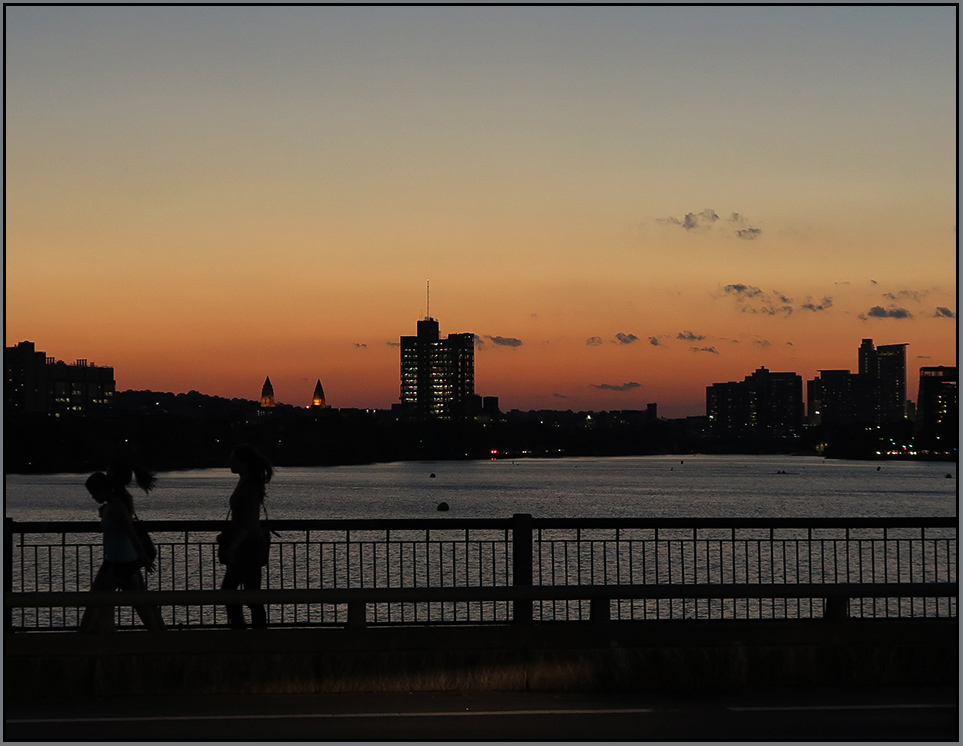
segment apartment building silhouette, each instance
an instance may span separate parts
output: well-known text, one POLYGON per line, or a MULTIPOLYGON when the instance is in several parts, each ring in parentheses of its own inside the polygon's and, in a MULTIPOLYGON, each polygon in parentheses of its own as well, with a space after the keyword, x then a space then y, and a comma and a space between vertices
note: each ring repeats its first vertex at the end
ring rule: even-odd
POLYGON ((440 337, 438 321, 429 315, 417 322, 417 335, 400 337, 401 357, 401 381, 400 402, 401 416, 410 419, 461 419, 468 416, 477 405, 474 389, 474 333, 449 334, 445 339, 440 337))
POLYGON ((872 339, 863 339, 858 350, 858 373, 853 373, 848 370, 819 370, 819 376, 807 382, 808 420, 810 425, 840 426, 857 425, 884 425, 902 422, 907 419, 906 343, 875 346, 872 339))
POLYGON ((708 426, 711 434, 717 437, 740 437, 795 438, 801 434, 803 419, 802 378, 794 372, 771 372, 766 367, 761 367, 741 382, 716 383, 707 387, 706 394, 708 426))
POLYGON ((956 367, 934 366, 921 368, 917 402, 917 430, 921 443, 925 446, 935 448, 949 447, 957 441, 959 430, 958 401, 958 372, 956 367))
POLYGON ((4 361, 5 365, 4 399, 5 411, 59 416, 65 414, 95 414, 109 410, 115 391, 114 368, 105 366, 97 366, 82 358, 71 365, 36 350, 34 342, 23 341, 12 347, 5 347, 4 361))

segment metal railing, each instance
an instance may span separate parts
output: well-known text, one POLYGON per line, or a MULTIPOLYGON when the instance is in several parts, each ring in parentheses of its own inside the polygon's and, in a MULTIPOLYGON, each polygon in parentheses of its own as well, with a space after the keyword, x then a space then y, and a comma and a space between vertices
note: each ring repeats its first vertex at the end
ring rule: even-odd
MULTIPOLYGON (((270 521, 282 538, 274 540, 263 586, 271 626, 340 626, 350 624, 469 624, 599 620, 688 619, 807 619, 833 615, 871 618, 956 617, 956 520, 950 519, 538 519, 518 514, 510 519, 479 519, 270 521)), ((19 523, 6 519, 6 588, 8 629, 74 629, 84 606, 101 602, 86 594, 101 559, 99 524, 91 522, 19 523)), ((158 548, 157 571, 147 582, 168 626, 194 628, 226 625, 223 605, 227 592, 208 593, 218 588, 224 569, 217 563, 214 536, 223 527, 220 521, 153 521, 148 524, 158 548)), ((120 594, 119 625, 135 626, 129 594, 120 594)))

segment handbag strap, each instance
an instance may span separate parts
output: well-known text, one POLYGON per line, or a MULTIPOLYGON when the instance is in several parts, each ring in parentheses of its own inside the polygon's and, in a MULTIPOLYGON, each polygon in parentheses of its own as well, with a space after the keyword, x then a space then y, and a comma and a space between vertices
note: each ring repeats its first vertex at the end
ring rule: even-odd
POLYGON ((261 506, 263 510, 265 518, 265 531, 269 533, 274 535, 275 537, 280 538, 280 535, 275 531, 270 529, 269 522, 269 518, 267 508, 263 497, 261 501, 261 506))

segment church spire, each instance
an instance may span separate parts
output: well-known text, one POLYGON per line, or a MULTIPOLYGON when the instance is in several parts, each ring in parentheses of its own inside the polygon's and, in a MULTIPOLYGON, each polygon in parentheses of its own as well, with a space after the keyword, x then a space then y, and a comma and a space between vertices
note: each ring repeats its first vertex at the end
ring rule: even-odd
POLYGON ((311 407, 314 408, 327 408, 328 406, 325 401, 325 396, 321 382, 318 379, 313 395, 311 407))
POLYGON ((274 390, 269 377, 266 377, 264 384, 262 388, 260 403, 260 408, 271 407, 275 407, 274 390))

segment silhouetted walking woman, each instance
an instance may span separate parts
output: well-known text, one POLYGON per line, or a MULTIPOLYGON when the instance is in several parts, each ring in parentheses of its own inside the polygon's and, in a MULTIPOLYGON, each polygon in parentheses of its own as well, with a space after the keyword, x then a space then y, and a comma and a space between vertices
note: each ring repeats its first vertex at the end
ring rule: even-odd
MULTIPOLYGON (((138 483, 146 492, 153 488, 156 479, 148 472, 120 464, 112 464, 107 473, 95 472, 84 483, 92 498, 101 505, 98 510, 103 534, 103 560, 91 586, 91 591, 145 591, 146 584, 139 568, 144 567, 148 573, 154 573, 154 563, 136 532, 133 523, 134 512, 133 499, 126 487, 136 474, 138 483)), ((114 606, 86 607, 81 623, 81 632, 109 632, 115 629, 114 606)), ((162 630, 164 626, 158 607, 137 604, 135 610, 143 623, 149 630, 162 630)))
MULTIPOLYGON (((242 588, 248 590, 261 589, 261 568, 267 564, 270 542, 268 530, 260 524, 260 515, 266 493, 266 486, 273 476, 275 470, 265 457, 249 445, 238 445, 231 454, 229 464, 232 472, 239 476, 238 482, 230 498, 229 520, 228 525, 219 539, 219 560, 227 566, 220 589, 231 590, 242 588)), ((232 628, 241 629, 245 627, 244 613, 241 605, 226 605, 228 620, 232 628)), ((268 625, 264 604, 249 605, 252 628, 264 628, 268 625)))

